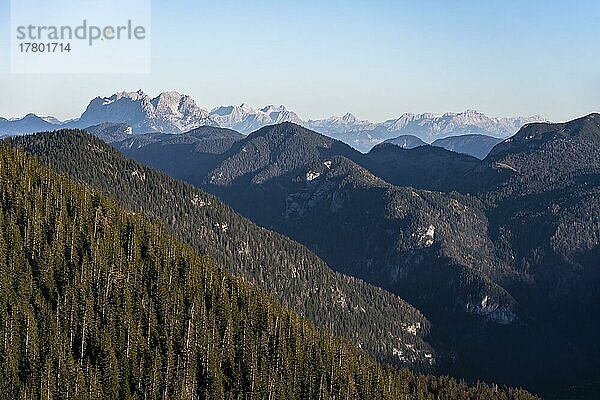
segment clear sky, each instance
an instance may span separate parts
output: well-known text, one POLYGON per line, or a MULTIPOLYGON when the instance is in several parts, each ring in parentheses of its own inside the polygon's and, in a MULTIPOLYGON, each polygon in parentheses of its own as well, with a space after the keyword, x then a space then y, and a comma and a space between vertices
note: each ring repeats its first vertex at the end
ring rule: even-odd
POLYGON ((404 112, 454 112, 472 108, 494 116, 541 114, 553 120, 562 120, 600 110, 600 1, 481 0, 475 1, 340 1, 336 0, 270 1, 210 1, 154 0, 152 6, 152 73, 141 75, 11 75, 8 53, 9 0, 0 0, 0 69, 0 116, 15 117, 31 112, 63 118, 78 116, 92 97, 121 91, 142 89, 152 95, 169 89, 192 95, 200 106, 209 109, 217 105, 247 103, 253 105, 284 104, 304 118, 315 118, 352 112, 358 117, 377 121, 399 116, 404 112))

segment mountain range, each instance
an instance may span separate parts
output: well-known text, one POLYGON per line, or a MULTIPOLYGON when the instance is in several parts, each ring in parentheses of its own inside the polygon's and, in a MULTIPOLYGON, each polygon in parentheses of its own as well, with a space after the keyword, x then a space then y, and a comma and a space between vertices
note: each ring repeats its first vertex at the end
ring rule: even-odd
POLYGON ((439 114, 428 113, 418 114, 408 113, 402 114, 399 118, 387 120, 381 123, 373 123, 366 121, 360 121, 350 114, 339 119, 335 118, 322 121, 310 121, 305 126, 349 144, 362 152, 367 152, 375 145, 389 139, 407 135, 414 136, 426 143, 431 143, 438 139, 442 139, 447 137, 471 134, 480 134, 500 138, 505 138, 511 136, 527 123, 545 121, 542 116, 499 118, 490 117, 471 109, 464 112, 439 114))
POLYGON ((202 253, 206 253, 238 275, 274 294, 283 302, 321 328, 327 328, 358 345, 381 360, 473 379, 480 378, 523 386, 554 396, 582 385, 593 388, 600 375, 594 360, 600 353, 594 334, 600 326, 596 312, 600 307, 600 278, 595 267, 600 259, 600 203, 600 114, 593 114, 565 123, 529 123, 508 139, 496 139, 492 150, 476 146, 492 136, 458 136, 423 145, 411 135, 378 145, 365 154, 340 141, 289 121, 263 127, 248 135, 217 126, 201 126, 185 132, 134 134, 129 123, 99 123, 88 129, 115 149, 82 132, 71 130, 15 138, 11 141, 55 168, 115 197, 123 206, 167 224, 172 233, 202 253), (117 151, 197 187, 178 182, 121 156, 117 151), (467 154, 475 149, 484 151, 477 157, 467 154), (217 197, 245 217, 238 216, 217 197))
POLYGON ((123 92, 104 98, 98 97, 92 100, 78 120, 68 123, 66 127, 85 127, 106 122, 124 123, 132 127, 133 133, 163 132, 168 133, 181 133, 202 126, 218 126, 206 110, 200 108, 189 96, 180 94, 176 92, 164 92, 152 99, 141 90, 136 92, 127 93, 123 92))
POLYGON ((265 127, 245 137, 229 135, 231 146, 215 149, 187 146, 192 164, 174 158, 178 151, 159 142, 131 147, 127 139, 112 144, 123 153, 213 193, 251 220, 303 243, 337 271, 357 277, 400 296, 421 311, 430 323, 440 366, 448 362, 453 372, 537 388, 551 394, 571 386, 592 385, 600 375, 594 361, 600 351, 594 332, 600 327, 598 318, 600 278, 595 267, 600 259, 600 220, 598 199, 600 187, 600 115, 593 114, 562 124, 534 123, 523 126, 515 135, 498 143, 483 159, 428 145, 408 149, 391 143, 380 144, 364 155, 344 143, 290 122, 265 127), (172 151, 168 163, 155 155, 172 151))
POLYGON ((215 108, 210 112, 210 116, 222 127, 232 129, 245 134, 248 134, 265 126, 272 125, 284 122, 293 122, 298 124, 302 124, 301 120, 295 112, 287 110, 283 105, 276 107, 271 105, 258 109, 253 108, 245 104, 237 106, 223 106, 215 108))
POLYGON ((85 128, 105 123, 123 123, 131 127, 134 134, 157 132, 173 134, 186 132, 201 126, 212 126, 232 129, 244 134, 248 134, 265 126, 286 122, 292 122, 342 141, 363 152, 367 152, 375 145, 388 139, 404 135, 413 135, 428 143, 445 137, 469 134, 480 134, 501 138, 505 138, 513 134, 524 124, 545 120, 541 116, 501 118, 493 118, 472 110, 459 113, 434 114, 428 113, 419 114, 405 113, 398 118, 376 123, 358 119, 349 112, 343 116, 312 120, 303 120, 294 112, 282 105, 277 107, 269 105, 259 109, 243 104, 236 106, 221 106, 208 111, 198 106, 191 97, 177 92, 164 92, 152 98, 140 90, 136 92, 120 92, 107 97, 97 97, 92 100, 79 118, 63 122, 51 117, 40 118, 32 114, 15 120, 0 119, 0 135, 13 135, 65 128, 85 128))
POLYGON ((0 117, 0 135, 4 136, 13 135, 17 135, 42 131, 53 130, 62 125, 63 123, 52 117, 43 118, 31 113, 22 118, 14 119, 8 119, 0 117))
MULTIPOLYGON (((174 398, 231 399, 235 398, 392 400, 402 398, 532 400, 537 398, 524 390, 479 383, 470 386, 453 378, 420 374, 375 360, 359 346, 319 328, 284 305, 277 298, 227 271, 244 257, 229 260, 235 264, 216 265, 210 256, 185 243, 166 228, 167 220, 153 221, 149 215, 124 208, 99 190, 41 163, 39 158, 24 153, 23 147, 3 145, 0 151, 0 219, 0 318, 3 322, 0 326, 0 381, 7 398, 174 398)), ((127 160, 96 139, 81 131, 66 131, 28 136, 20 144, 39 151, 44 146, 50 153, 64 145, 79 143, 85 146, 58 154, 64 165, 76 165, 80 176, 101 176, 110 169, 112 160, 135 171, 120 170, 120 178, 130 177, 126 185, 117 187, 121 193, 136 192, 138 182, 148 182, 148 190, 162 190, 156 183, 185 190, 181 183, 161 179, 159 174, 127 160), (85 169, 91 158, 105 171, 85 169), (71 155, 84 156, 82 161, 71 155)), ((206 195, 196 192, 188 209, 211 208, 206 195)), ((213 243, 212 250, 228 252, 233 242, 213 243)), ((325 290, 336 289, 341 297, 343 288, 311 285, 307 289, 325 290)), ((411 350, 411 345, 395 350, 397 357, 411 350)), ((257 269, 269 268, 255 261, 245 260, 257 269)), ((176 199, 188 203, 184 193, 178 191, 176 199)), ((352 306, 338 296, 338 307, 352 306)), ((407 334, 415 336, 420 327, 414 325, 407 334)), ((225 233, 229 228, 221 223, 216 228, 225 233)), ((236 234, 243 234, 239 226, 230 226, 236 234)), ((200 225, 196 236, 206 237, 200 225)), ((406 315, 401 309, 391 319, 406 315)), ((42 152, 48 162, 54 155, 42 152)), ((364 310, 359 307, 353 310, 360 316, 364 310)), ((295 259, 296 266, 302 266, 300 257, 295 259)))
POLYGON ((0 119, 0 126, 20 132, 82 126, 102 141, 76 129, 13 138, 10 143, 34 155, 57 170, 101 190, 129 209, 164 224, 177 238, 273 296, 318 327, 343 337, 381 361, 420 370, 526 387, 554 398, 594 398, 600 377, 596 362, 600 349, 595 337, 600 325, 600 277, 596 267, 600 259, 600 114, 592 114, 564 123, 530 122, 534 119, 489 118, 472 110, 457 114, 409 114, 376 125, 351 116, 304 121, 283 106, 257 109, 244 105, 202 110, 187 96, 171 92, 151 99, 141 91, 94 99, 80 118, 63 123, 31 114, 20 120, 0 119), (361 139, 376 146, 359 152, 361 139))

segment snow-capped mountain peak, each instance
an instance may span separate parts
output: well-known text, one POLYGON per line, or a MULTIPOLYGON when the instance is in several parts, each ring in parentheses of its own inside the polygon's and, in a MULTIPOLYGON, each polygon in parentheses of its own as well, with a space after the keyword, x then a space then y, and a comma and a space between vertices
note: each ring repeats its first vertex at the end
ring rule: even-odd
POLYGON ((125 123, 132 127, 135 133, 157 132, 172 133, 181 133, 204 125, 219 126, 209 115, 208 111, 200 108, 190 96, 183 95, 175 91, 161 93, 156 98, 151 98, 140 89, 136 92, 119 92, 109 97, 98 97, 91 102, 76 124, 86 127, 99 124, 104 122, 125 123))
POLYGON ((58 119, 52 116, 46 116, 44 117, 39 117, 43 120, 51 124, 58 125, 60 125, 62 122, 58 119))
POLYGON ((210 116, 222 127, 233 129, 245 134, 248 134, 267 125, 277 124, 284 122, 293 122, 299 124, 303 123, 294 112, 288 110, 282 105, 278 107, 271 105, 266 106, 260 109, 256 109, 244 103, 238 106, 223 106, 215 108, 211 111, 210 116))
POLYGON ((372 129, 376 125, 366 120, 360 120, 350 113, 347 113, 342 116, 336 116, 318 120, 309 120, 306 124, 309 128, 325 134, 331 135, 356 131, 367 131, 372 129))
POLYGON ((251 114, 256 114, 258 111, 245 103, 238 105, 224 106, 220 106, 213 109, 210 113, 212 115, 222 117, 228 117, 233 119, 237 121, 243 119, 246 115, 251 114))
POLYGON ((352 114, 350 113, 346 113, 345 115, 341 117, 341 121, 347 124, 352 124, 356 122, 357 122, 357 118, 352 114))
POLYGON ((438 114, 426 113, 421 114, 405 113, 399 119, 385 121, 377 126, 376 131, 393 133, 397 136, 404 135, 413 135, 429 143, 435 140, 447 137, 468 134, 483 134, 501 138, 507 137, 513 134, 527 121, 546 121, 538 116, 525 118, 521 117, 500 118, 490 117, 475 110, 469 109, 463 112, 438 114))
POLYGON ((93 100, 101 100, 103 105, 108 105, 116 101, 123 99, 128 99, 133 101, 137 101, 145 98, 149 98, 141 89, 134 92, 129 92, 121 91, 123 92, 118 92, 108 97, 98 97, 93 100))
POLYGON ((279 105, 281 106, 277 107, 273 105, 268 105, 259 110, 265 113, 270 114, 276 112, 283 112, 288 111, 286 107, 283 105, 279 105))

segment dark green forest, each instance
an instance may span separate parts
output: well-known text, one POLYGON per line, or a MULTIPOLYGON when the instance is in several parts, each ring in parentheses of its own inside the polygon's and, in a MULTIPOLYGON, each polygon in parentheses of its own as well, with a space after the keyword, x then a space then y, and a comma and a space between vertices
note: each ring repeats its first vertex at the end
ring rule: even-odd
MULTIPOLYGON (((269 293, 274 293, 282 303, 320 328, 329 329, 334 335, 344 337, 381 360, 425 372, 430 372, 432 359, 425 355, 436 354, 426 340, 431 325, 420 312, 399 297, 358 279, 334 272, 325 262, 305 247, 277 233, 261 228, 235 212, 216 197, 125 157, 114 148, 89 134, 81 131, 64 130, 10 138, 12 145, 22 147, 26 153, 38 156, 45 164, 86 184, 98 188, 127 210, 142 213, 150 219, 166 224, 172 234, 201 254, 208 254, 215 263, 269 293), (421 326, 415 333, 410 332, 409 327, 421 326), (401 357, 393 349, 401 349, 401 357)), ((168 152, 175 161, 182 158, 168 152)), ((141 141, 146 135, 133 136, 141 141)))
POLYGON ((149 222, 141 215, 124 211, 100 192, 85 187, 64 176, 60 176, 20 150, 3 146, 0 152, 0 337, 0 382, 3 398, 28 399, 111 399, 196 399, 526 399, 534 397, 523 391, 481 384, 470 386, 450 378, 417 375, 407 370, 383 366, 344 340, 320 331, 255 287, 231 275, 171 236, 166 228, 149 222))

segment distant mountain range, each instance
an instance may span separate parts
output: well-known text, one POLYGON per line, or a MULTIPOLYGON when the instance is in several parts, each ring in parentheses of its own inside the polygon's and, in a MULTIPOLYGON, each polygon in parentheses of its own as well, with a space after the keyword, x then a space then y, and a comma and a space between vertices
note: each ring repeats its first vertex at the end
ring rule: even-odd
POLYGON ((53 117, 49 117, 43 118, 31 113, 19 119, 12 119, 0 118, 0 134, 5 135, 17 135, 41 131, 54 130, 61 126, 62 122, 58 121, 53 117))
POLYGON ((222 127, 232 129, 245 134, 248 134, 265 126, 286 122, 293 122, 302 125, 302 121, 294 111, 288 111, 284 105, 277 107, 271 105, 258 109, 253 108, 245 104, 237 106, 223 106, 215 108, 210 112, 210 116, 222 127))
MULTIPOLYGON (((500 143, 503 139, 481 134, 466 134, 464 135, 454 136, 438 139, 431 143, 431 146, 440 147, 458 153, 466 154, 480 159, 484 159, 496 145, 500 143)), ((398 137, 386 140, 384 143, 394 144, 404 149, 411 149, 428 145, 418 137, 411 135, 403 135, 398 137)))
POLYGON ((335 138, 349 144, 362 152, 368 151, 375 145, 389 139, 410 135, 415 137, 426 143, 431 143, 438 139, 469 134, 478 134, 501 138, 509 137, 518 131, 523 125, 533 122, 541 122, 546 121, 542 116, 494 118, 473 110, 466 110, 465 112, 457 113, 434 114, 430 113, 418 114, 406 113, 396 119, 391 119, 381 123, 371 123, 367 121, 359 121, 349 113, 341 119, 331 119, 319 121, 310 121, 306 126, 319 132, 335 138))
POLYGON ((430 113, 416 114, 406 113, 397 118, 377 123, 358 119, 350 113, 340 117, 312 120, 304 120, 284 106, 269 105, 259 109, 247 105, 215 107, 211 112, 199 107, 191 97, 174 91, 162 93, 152 98, 140 90, 136 92, 120 92, 108 97, 97 97, 92 100, 79 118, 62 122, 53 117, 41 117, 31 114, 19 119, 0 118, 0 135, 15 135, 64 128, 85 128, 108 122, 128 124, 134 134, 155 132, 168 133, 183 133, 202 126, 212 126, 232 129, 246 135, 265 126, 286 122, 292 122, 344 142, 363 152, 367 152, 375 145, 389 139, 404 135, 412 135, 427 143, 447 137, 469 134, 480 134, 500 138, 505 138, 515 133, 523 125, 531 122, 546 121, 542 116, 499 118, 489 117, 477 111, 469 110, 459 113, 434 114, 430 113))

